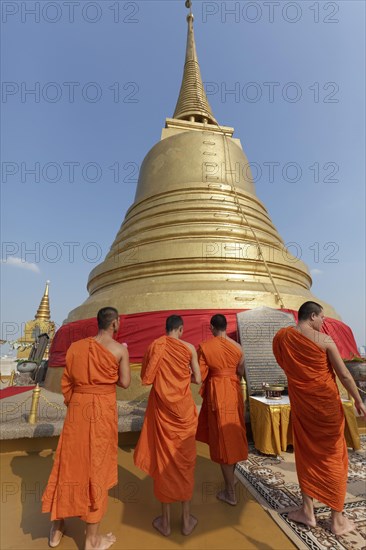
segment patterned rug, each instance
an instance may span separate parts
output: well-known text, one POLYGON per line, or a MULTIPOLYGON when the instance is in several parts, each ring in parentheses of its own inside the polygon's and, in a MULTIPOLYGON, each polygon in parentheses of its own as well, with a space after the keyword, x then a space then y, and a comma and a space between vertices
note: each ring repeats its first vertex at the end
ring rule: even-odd
POLYGON ((366 550, 366 436, 361 436, 362 448, 358 451, 349 450, 349 471, 345 509, 346 515, 356 523, 357 531, 341 536, 334 536, 327 527, 330 516, 330 508, 315 502, 315 513, 317 521, 317 527, 312 529, 290 521, 287 516, 288 509, 301 505, 301 494, 297 479, 295 465, 294 454, 290 452, 283 453, 282 457, 273 457, 262 455, 251 445, 248 461, 237 464, 236 473, 238 478, 269 513, 279 526, 299 549, 326 550, 366 550))

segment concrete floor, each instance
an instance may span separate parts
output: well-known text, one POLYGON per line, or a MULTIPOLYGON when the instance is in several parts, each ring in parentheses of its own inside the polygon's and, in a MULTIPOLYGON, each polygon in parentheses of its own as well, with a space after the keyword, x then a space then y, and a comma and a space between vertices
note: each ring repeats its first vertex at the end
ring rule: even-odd
MULTIPOLYGON (((296 548, 262 508, 241 484, 237 485, 238 505, 234 508, 216 500, 215 494, 221 485, 219 466, 210 461, 206 444, 197 443, 198 454, 196 472, 196 485, 192 503, 192 512, 200 522, 190 538, 180 534, 180 503, 174 504, 172 508, 172 535, 168 538, 161 537, 151 526, 152 519, 159 514, 159 505, 153 496, 152 480, 133 465, 133 451, 137 434, 121 434, 123 446, 119 447, 119 485, 110 492, 108 511, 102 523, 103 532, 113 531, 118 540, 111 548, 123 550, 183 549, 238 550, 254 549, 269 550, 285 550, 296 548)), ((52 466, 53 452, 57 438, 42 439, 38 439, 38 452, 27 450, 12 452, 4 452, 0 455, 1 471, 1 525, 0 546, 1 550, 20 549, 43 549, 48 547, 49 516, 41 514, 41 496, 52 466)), ((76 518, 67 520, 67 531, 59 546, 60 550, 83 549, 83 523, 76 518)))

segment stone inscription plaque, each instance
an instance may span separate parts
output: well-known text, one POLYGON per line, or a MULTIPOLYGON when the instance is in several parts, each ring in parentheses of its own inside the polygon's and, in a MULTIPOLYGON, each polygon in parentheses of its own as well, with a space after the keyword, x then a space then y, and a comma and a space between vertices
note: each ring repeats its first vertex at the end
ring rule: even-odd
POLYGON ((296 325, 293 315, 282 311, 267 307, 262 307, 242 312, 237 314, 237 320, 240 342, 243 348, 245 357, 245 372, 248 391, 249 396, 262 392, 262 383, 275 384, 279 383, 287 387, 287 380, 284 372, 279 366, 276 361, 272 351, 272 342, 275 335, 281 328, 296 325))

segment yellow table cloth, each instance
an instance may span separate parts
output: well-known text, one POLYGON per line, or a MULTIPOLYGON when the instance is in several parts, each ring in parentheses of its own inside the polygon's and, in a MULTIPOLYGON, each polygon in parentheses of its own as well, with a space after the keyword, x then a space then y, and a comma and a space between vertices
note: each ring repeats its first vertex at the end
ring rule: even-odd
MULTIPOLYGON (((284 396, 279 400, 268 400, 264 397, 257 397, 251 396, 249 402, 251 424, 255 448, 264 454, 275 455, 279 455, 288 448, 286 447, 293 444, 291 417, 291 409, 288 396, 284 396)), ((345 416, 345 435, 347 446, 356 450, 360 449, 360 439, 352 402, 348 400, 342 400, 343 408, 345 416)))

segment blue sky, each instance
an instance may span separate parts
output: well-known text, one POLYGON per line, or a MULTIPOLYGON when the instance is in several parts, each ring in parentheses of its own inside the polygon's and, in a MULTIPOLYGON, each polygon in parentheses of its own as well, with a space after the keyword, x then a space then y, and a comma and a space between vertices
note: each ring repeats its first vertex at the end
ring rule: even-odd
MULTIPOLYGON (((18 338, 21 324, 34 317, 47 279, 51 280, 50 294, 52 319, 60 325, 70 310, 81 304, 87 297, 86 284, 90 270, 103 260, 134 198, 139 165, 150 148, 158 141, 166 118, 173 114, 181 83, 186 41, 186 12, 183 0, 151 1, 29 1, 2 1, 1 193, 2 211, 1 317, 3 338, 18 338)), ((197 48, 203 78, 214 115, 220 124, 233 126, 256 175, 256 190, 285 242, 307 264, 313 275, 313 293, 333 306, 355 334, 358 345, 365 344, 365 56, 365 5, 363 1, 311 2, 293 2, 193 2, 197 48)))

